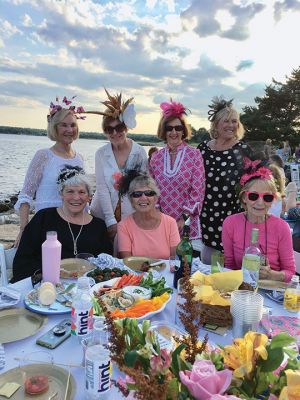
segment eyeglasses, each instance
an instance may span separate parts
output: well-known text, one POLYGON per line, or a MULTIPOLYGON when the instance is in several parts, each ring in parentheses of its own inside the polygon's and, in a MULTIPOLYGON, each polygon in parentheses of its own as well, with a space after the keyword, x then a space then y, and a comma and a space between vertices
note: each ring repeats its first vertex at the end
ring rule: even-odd
POLYGON ((246 192, 246 196, 247 195, 249 200, 252 201, 256 201, 259 199, 257 198, 262 198, 264 202, 269 203, 273 201, 275 197, 275 195, 274 194, 266 193, 248 192, 246 192))
POLYGON ((106 134, 111 135, 116 131, 118 133, 119 133, 123 132, 126 128, 125 124, 123 123, 121 123, 113 127, 111 126, 104 127, 106 128, 104 130, 106 134))
POLYGON ((148 190, 144 191, 135 191, 130 194, 130 196, 134 198, 138 198, 142 197, 143 193, 146 197, 152 197, 156 195, 157 193, 155 191, 151 190, 148 190))
POLYGON ((33 288, 42 281, 42 271, 40 270, 36 270, 31 277, 31 281, 32 285, 33 288))
POLYGON ((184 130, 184 127, 182 125, 178 125, 174 126, 167 125, 165 128, 166 132, 171 132, 174 128, 176 132, 180 132, 184 130))

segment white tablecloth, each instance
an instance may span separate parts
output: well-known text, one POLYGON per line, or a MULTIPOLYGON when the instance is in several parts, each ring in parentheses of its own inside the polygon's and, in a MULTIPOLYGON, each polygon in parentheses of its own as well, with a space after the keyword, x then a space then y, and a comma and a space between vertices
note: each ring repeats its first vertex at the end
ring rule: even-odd
MULTIPOLYGON (((55 363, 78 365, 82 364, 82 349, 76 338, 69 339, 64 342, 54 350, 49 350, 35 344, 37 338, 47 331, 63 319, 68 317, 69 313, 64 315, 49 315, 47 325, 41 330, 33 336, 26 339, 4 345, 6 358, 6 366, 0 373, 19 366, 19 362, 14 359, 14 357, 20 357, 24 354, 29 354, 35 351, 43 350, 50 353, 54 358, 55 363)), ((172 298, 163 311, 157 315, 153 316, 152 320, 167 321, 174 323, 175 313, 175 302, 176 296, 174 293, 172 298)), ((72 368, 71 372, 76 381, 77 389, 74 400, 84 400, 84 368, 72 368)), ((265 297, 264 305, 272 309, 272 315, 283 315, 296 316, 300 314, 289 313, 280 305, 265 297)), ((232 339, 231 331, 228 331, 227 336, 222 336, 212 333, 208 333, 210 342, 223 345, 231 343, 232 339)), ((32 289, 30 278, 14 283, 13 287, 22 291, 23 295, 32 289)), ((118 400, 124 398, 117 389, 113 387, 109 396, 110 400, 118 400)), ((169 286, 173 287, 173 274, 166 268, 163 273, 169 286)), ((115 367, 113 375, 116 379, 118 372, 115 367)), ((206 332, 202 329, 199 336, 203 337, 206 332)), ((23 306, 23 298, 18 305, 23 306)))

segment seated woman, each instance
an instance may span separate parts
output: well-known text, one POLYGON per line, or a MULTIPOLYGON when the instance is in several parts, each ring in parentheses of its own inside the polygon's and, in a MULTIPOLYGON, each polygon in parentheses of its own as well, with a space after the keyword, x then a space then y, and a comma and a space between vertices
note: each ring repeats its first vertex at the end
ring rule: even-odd
POLYGON ((46 231, 56 231, 58 240, 62 243, 62 259, 67 258, 74 258, 77 253, 90 253, 96 256, 102 252, 112 254, 112 246, 108 237, 105 223, 100 219, 92 216, 86 212, 86 209, 91 197, 91 186, 82 168, 67 165, 61 171, 57 180, 59 192, 62 198, 62 207, 43 209, 37 212, 25 228, 13 262, 13 274, 12 283, 32 275, 34 272, 42 267, 41 245, 46 239, 46 231))
POLYGON ((295 272, 295 265, 293 253, 292 240, 289 225, 283 220, 273 215, 269 215, 268 212, 277 194, 275 182, 271 170, 256 161, 252 162, 248 161, 251 165, 246 173, 240 179, 241 190, 239 194, 240 201, 245 211, 234 215, 229 216, 224 220, 222 234, 222 239, 224 247, 225 262, 225 266, 232 269, 240 269, 242 264, 242 259, 246 248, 250 245, 250 241, 252 228, 259 228, 259 243, 266 262, 261 266, 259 275, 260 279, 265 279, 289 282, 292 276, 295 272))
POLYGON ((118 251, 121 258, 132 256, 140 256, 161 259, 168 259, 171 255, 175 255, 176 247, 180 240, 177 224, 174 218, 160 212, 160 210, 156 207, 160 193, 155 181, 149 176, 145 174, 140 174, 133 179, 128 186, 128 190, 124 188, 123 193, 128 193, 133 208, 135 212, 123 220, 118 225, 118 251))

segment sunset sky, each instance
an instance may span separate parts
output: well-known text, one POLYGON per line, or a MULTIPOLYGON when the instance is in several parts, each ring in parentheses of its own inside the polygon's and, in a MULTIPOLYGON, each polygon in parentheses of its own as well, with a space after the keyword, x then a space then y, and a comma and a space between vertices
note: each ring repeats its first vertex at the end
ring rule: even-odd
MULTIPOLYGON (((300 0, 267 0, 263 1, 233 0, 76 0, 0 0, 0 125, 40 128, 46 128, 46 117, 50 101, 58 97, 78 95, 74 104, 88 109, 103 110, 100 101, 106 100, 103 87, 114 93, 121 91, 126 98, 134 96, 137 114, 137 126, 133 132, 155 134, 160 114, 159 104, 171 98, 181 102, 192 111, 189 120, 195 128, 207 127, 207 106, 214 95, 222 95, 226 98, 234 98, 234 103, 239 111, 246 105, 254 105, 254 96, 263 96, 265 86, 271 83, 272 78, 281 81, 300 65, 299 49, 300 25, 300 0)), ((89 116, 79 127, 85 131, 100 131, 99 116, 89 116)))

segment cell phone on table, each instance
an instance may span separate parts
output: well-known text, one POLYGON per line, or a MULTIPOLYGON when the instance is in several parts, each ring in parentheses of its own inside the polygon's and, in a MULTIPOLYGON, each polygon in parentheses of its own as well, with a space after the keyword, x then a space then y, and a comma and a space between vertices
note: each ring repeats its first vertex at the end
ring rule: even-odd
POLYGON ((36 341, 36 345, 37 344, 50 349, 54 349, 58 346, 68 338, 70 337, 71 333, 71 319, 65 319, 53 327, 47 332, 39 338, 36 341))

